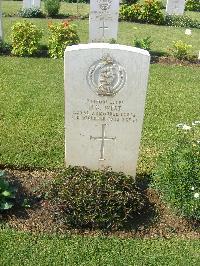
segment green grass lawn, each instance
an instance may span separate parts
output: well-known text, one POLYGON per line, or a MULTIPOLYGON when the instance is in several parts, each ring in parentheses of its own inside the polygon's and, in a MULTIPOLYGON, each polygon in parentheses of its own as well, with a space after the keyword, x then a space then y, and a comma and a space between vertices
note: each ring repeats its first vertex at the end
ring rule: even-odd
MULTIPOLYGON (((64 164, 64 107, 63 60, 56 60, 45 58, 32 58, 0 57, 0 107, 0 133, 1 137, 0 150, 0 164, 7 165, 37 167, 62 167, 64 164)), ((199 104, 200 94, 199 86, 200 72, 198 67, 169 66, 151 65, 147 98, 139 168, 141 172, 151 171, 155 161, 154 155, 157 156, 159 152, 170 145, 175 138, 176 132, 176 124, 199 119, 200 108, 199 104)))
POLYGON ((92 266, 102 265, 117 266, 127 266, 131 265, 140 266, 148 265, 157 266, 171 266, 178 265, 191 266, 196 266, 200 264, 200 242, 196 240, 180 240, 176 239, 166 240, 163 239, 155 240, 122 239, 114 237, 109 238, 103 237, 59 236, 39 236, 26 233, 19 233, 9 230, 0 230, 0 261, 1 265, 31 265, 39 265, 43 266, 48 265, 67 265, 71 266, 75 265, 79 266, 83 265, 92 266))

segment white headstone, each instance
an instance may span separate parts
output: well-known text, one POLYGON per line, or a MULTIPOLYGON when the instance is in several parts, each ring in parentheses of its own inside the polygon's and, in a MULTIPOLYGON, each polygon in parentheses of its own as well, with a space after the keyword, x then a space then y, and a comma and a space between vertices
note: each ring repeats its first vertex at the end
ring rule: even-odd
POLYGON ((108 42, 112 39, 118 40, 117 39, 118 26, 119 6, 119 0, 91 0, 90 3, 90 7, 89 28, 89 42, 108 42))
POLYGON ((69 47, 65 50, 65 71, 64 75, 65 79, 65 154, 66 166, 85 166, 91 169, 102 169, 110 167, 115 171, 121 171, 127 174, 135 175, 143 121, 145 100, 149 67, 150 57, 148 52, 138 48, 114 44, 96 43, 94 44, 86 44, 76 45, 69 47))
POLYGON ((23 0, 23 8, 27 8, 25 9, 30 8, 34 8, 32 7, 40 8, 41 4, 41 0, 23 0))
POLYGON ((167 0, 166 11, 167 14, 172 15, 183 15, 185 6, 185 0, 167 0))
POLYGON ((0 39, 3 40, 3 32, 2 19, 2 9, 1 0, 0 1, 0 39))

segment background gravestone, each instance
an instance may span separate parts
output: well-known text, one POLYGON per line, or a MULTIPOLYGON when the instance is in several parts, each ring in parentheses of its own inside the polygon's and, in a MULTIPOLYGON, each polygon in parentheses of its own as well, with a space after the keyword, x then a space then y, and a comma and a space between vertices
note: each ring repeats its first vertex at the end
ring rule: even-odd
POLYGON ((2 19, 2 5, 1 0, 0 1, 0 39, 3 40, 3 32, 2 19))
POLYGON ((172 15, 183 15, 185 6, 185 0, 167 0, 166 11, 167 14, 172 15))
POLYGON ((95 44, 86 44, 76 45, 66 48, 65 53, 65 72, 64 74, 65 80, 65 147, 66 165, 81 166, 85 166, 91 169, 103 169, 110 166, 114 171, 121 171, 134 176, 136 172, 136 168, 140 142, 143 120, 145 99, 147 84, 150 57, 147 51, 132 47, 122 45, 97 43, 95 44))
POLYGON ((34 8, 32 7, 40 8, 41 4, 41 0, 23 0, 23 8, 34 8))
POLYGON ((108 42, 112 39, 117 39, 118 26, 119 6, 119 0, 91 0, 90 3, 90 8, 89 29, 89 41, 92 42, 108 42))

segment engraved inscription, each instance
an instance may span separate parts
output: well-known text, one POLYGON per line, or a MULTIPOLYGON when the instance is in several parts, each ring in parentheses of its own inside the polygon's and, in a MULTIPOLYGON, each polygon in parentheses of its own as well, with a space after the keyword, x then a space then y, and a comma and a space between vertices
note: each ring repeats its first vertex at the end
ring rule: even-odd
POLYGON ((87 79, 89 86, 97 95, 102 96, 113 96, 117 94, 124 86, 126 81, 126 74, 125 69, 110 56, 109 55, 105 55, 99 60, 94 63, 89 69, 87 75, 87 79))
POLYGON ((107 28, 109 27, 105 26, 105 21, 103 19, 103 25, 100 27, 98 28, 102 29, 103 39, 104 41, 105 35, 105 29, 109 29, 107 28))
POLYGON ((87 99, 86 103, 85 104, 85 109, 79 110, 74 111, 72 115, 72 119, 76 120, 87 121, 101 121, 104 123, 115 123, 119 122, 128 123, 136 123, 137 119, 136 115, 132 112, 130 112, 126 111, 125 103, 121 100, 117 100, 109 101, 106 99, 99 100, 95 99, 87 99))
POLYGON ((105 130, 106 124, 102 124, 102 132, 101 137, 96 137, 90 136, 90 140, 94 139, 95 140, 101 140, 100 155, 100 156, 99 160, 101 161, 105 160, 104 157, 104 149, 105 141, 108 140, 116 140, 116 137, 106 137, 105 130))

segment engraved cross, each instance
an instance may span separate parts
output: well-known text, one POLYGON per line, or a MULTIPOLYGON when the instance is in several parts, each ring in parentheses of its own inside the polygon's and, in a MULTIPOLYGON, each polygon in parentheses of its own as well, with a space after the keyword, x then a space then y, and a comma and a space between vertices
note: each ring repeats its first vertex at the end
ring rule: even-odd
POLYGON ((97 140, 101 140, 100 155, 100 156, 99 160, 101 161, 105 160, 104 157, 104 149, 105 141, 108 140, 116 140, 116 137, 106 137, 105 130, 106 124, 102 124, 102 133, 101 137, 96 137, 90 136, 90 140, 92 139, 97 140))
POLYGON ((103 19, 103 24, 100 28, 99 26, 99 29, 102 29, 103 33, 103 40, 105 37, 105 29, 109 29, 107 28, 109 27, 105 26, 105 21, 103 19))

